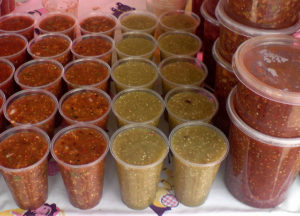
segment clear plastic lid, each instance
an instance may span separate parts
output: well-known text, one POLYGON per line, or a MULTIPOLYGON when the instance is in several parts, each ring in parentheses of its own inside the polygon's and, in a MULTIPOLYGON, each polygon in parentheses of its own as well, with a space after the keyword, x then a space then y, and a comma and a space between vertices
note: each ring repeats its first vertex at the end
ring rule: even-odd
POLYGON ((235 73, 240 82, 244 84, 249 89, 257 94, 270 100, 286 104, 296 105, 300 105, 300 41, 290 36, 284 35, 271 35, 267 36, 259 36, 246 41, 239 47, 234 56, 232 65, 235 73))
POLYGON ((217 38, 213 45, 212 52, 213 57, 215 61, 225 69, 230 72, 233 73, 232 65, 225 59, 224 59, 220 53, 220 40, 221 39, 217 38))
POLYGON ((257 28, 246 25, 241 23, 230 17, 225 8, 226 4, 226 0, 220 0, 216 8, 216 9, 215 13, 217 18, 220 23, 221 24, 232 31, 238 34, 243 35, 247 37, 253 37, 261 35, 272 34, 292 34, 299 30, 300 28, 300 19, 294 25, 287 28, 277 29, 271 29, 257 28))
POLYGON ((219 21, 215 18, 217 17, 212 16, 209 10, 212 6, 209 5, 211 1, 212 0, 204 0, 200 8, 200 12, 204 19, 210 23, 212 23, 214 25, 219 26, 219 21))

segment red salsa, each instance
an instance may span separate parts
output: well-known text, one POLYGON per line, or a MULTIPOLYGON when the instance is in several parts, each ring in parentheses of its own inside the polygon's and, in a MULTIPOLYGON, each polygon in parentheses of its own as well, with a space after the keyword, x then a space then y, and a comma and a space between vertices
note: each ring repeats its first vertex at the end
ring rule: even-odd
POLYGON ((5 81, 11 76, 12 72, 12 68, 7 63, 1 62, 0 63, 0 86, 1 84, 1 83, 5 81))
POLYGON ((94 17, 89 17, 83 20, 80 24, 81 28, 85 31, 95 33, 106 32, 111 30, 116 26, 116 22, 111 18, 104 16, 92 16, 94 17))
POLYGON ((14 90, 13 81, 12 77, 10 76, 12 75, 13 71, 11 66, 5 62, 0 61, 0 88, 8 98, 12 93, 13 95, 14 90), (11 77, 11 79, 9 79, 10 77, 11 77))

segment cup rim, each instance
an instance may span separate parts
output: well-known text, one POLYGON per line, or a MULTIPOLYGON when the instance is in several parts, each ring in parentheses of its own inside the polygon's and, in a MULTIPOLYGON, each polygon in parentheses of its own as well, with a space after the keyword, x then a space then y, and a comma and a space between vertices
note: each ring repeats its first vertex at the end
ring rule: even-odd
POLYGON ((0 107, 0 113, 3 113, 3 108, 6 101, 6 97, 3 91, 0 89, 0 98, 2 99, 2 103, 0 107))
POLYGON ((209 167, 214 166, 223 162, 227 156, 229 152, 230 145, 228 140, 224 133, 219 129, 211 124, 206 123, 201 121, 192 121, 190 122, 186 122, 176 126, 171 132, 169 136, 170 149, 174 156, 176 157, 185 163, 195 167, 209 167), (226 149, 226 151, 222 157, 215 161, 213 161, 209 163, 197 163, 189 161, 185 159, 177 153, 176 152, 173 148, 172 145, 172 139, 175 133, 180 129, 185 127, 189 127, 190 126, 201 126, 209 128, 217 132, 223 139, 225 143, 226 149))
POLYGON ((66 93, 60 98, 58 106, 58 110, 60 114, 63 118, 64 119, 69 122, 72 122, 72 124, 80 123, 91 124, 95 124, 100 121, 104 119, 110 112, 111 108, 111 99, 109 95, 107 93, 100 89, 91 87, 83 87, 81 88, 76 88, 71 90, 66 93), (63 109, 62 111, 62 106, 65 100, 71 96, 78 94, 82 92, 87 92, 89 91, 96 92, 96 93, 101 95, 107 100, 108 104, 108 108, 106 112, 101 116, 93 120, 87 121, 80 121, 72 119, 64 114, 63 109))
POLYGON ((6 20, 7 18, 14 17, 19 17, 24 16, 29 18, 32 19, 33 23, 29 26, 25 28, 18 30, 6 30, 0 29, 1 32, 14 33, 20 33, 25 32, 31 28, 34 28, 35 23, 36 25, 36 20, 34 16, 28 13, 16 12, 12 13, 10 13, 0 17, 0 22, 6 20))
MULTIPOLYGON (((48 145, 47 151, 45 153, 41 159, 35 163, 26 167, 22 168, 16 168, 18 169, 3 167, 5 166, 0 165, 0 169, 5 172, 14 172, 12 173, 23 172, 32 169, 38 166, 45 160, 46 160, 49 154, 50 150, 50 139, 46 132, 39 128, 31 125, 20 125, 22 126, 17 126, 6 130, 2 133, 0 135, 0 139, 4 137, 6 138, 2 140, 4 140, 9 137, 13 135, 13 134, 17 134, 19 132, 35 132, 45 139, 48 145), (8 134, 12 133, 11 134, 11 135, 8 134)), ((0 144, 1 146, 1 142, 2 142, 1 140, 0 144)))
POLYGON ((207 7, 206 7, 209 2, 209 0, 204 0, 200 8, 200 12, 203 17, 205 20, 206 21, 216 26, 219 26, 220 25, 218 20, 212 16, 211 16, 207 10, 207 7))
POLYGON ((118 60, 114 63, 111 70, 111 77, 115 84, 119 85, 123 88, 126 89, 134 87, 139 88, 144 88, 154 83, 155 83, 159 76, 158 68, 156 64, 148 59, 137 57, 129 57, 118 60), (152 67, 153 67, 155 71, 155 75, 153 79, 148 83, 142 85, 136 86, 132 86, 122 83, 118 80, 115 77, 115 69, 119 66, 130 61, 134 61, 143 62, 148 64, 152 67))
POLYGON ((0 38, 7 36, 13 36, 21 38, 25 43, 24 49, 23 47, 20 51, 19 51, 16 53, 6 56, 1 56, 0 58, 10 59, 11 58, 15 56, 19 55, 25 51, 26 51, 26 50, 28 46, 28 41, 23 35, 14 33, 1 33, 0 36, 0 38))
POLYGON ((233 74, 234 74, 234 72, 232 66, 227 60, 223 58, 218 49, 220 46, 220 41, 219 36, 215 41, 213 45, 212 52, 213 57, 217 64, 221 65, 221 67, 233 74))
POLYGON ((50 151, 53 158, 56 162, 64 166, 72 168, 84 168, 92 166, 103 160, 106 156, 109 150, 109 137, 107 133, 101 128, 95 125, 81 122, 64 128, 57 132, 53 138, 52 138, 50 146, 50 151), (83 128, 92 129, 102 134, 106 142, 106 146, 105 150, 101 155, 100 157, 93 161, 85 164, 73 165, 75 164, 69 164, 58 158, 55 153, 54 150, 55 145, 58 139, 62 136, 72 131, 74 131, 78 129, 82 129, 83 128))
POLYGON ((125 122, 128 124, 149 124, 157 119, 159 119, 164 112, 165 108, 165 103, 163 99, 158 93, 153 90, 144 88, 130 88, 119 92, 119 93, 115 95, 112 101, 112 111, 116 118, 120 119, 120 120, 125 122), (136 122, 129 120, 125 119, 124 117, 120 116, 118 112, 116 111, 114 106, 119 97, 125 94, 127 94, 133 92, 138 92, 136 91, 145 92, 146 92, 153 95, 154 96, 161 102, 162 109, 158 115, 152 119, 142 122, 136 122))
POLYGON ((70 62, 64 67, 64 72, 62 76, 63 79, 66 83, 67 84, 71 86, 79 86, 80 88, 85 87, 95 87, 95 88, 99 86, 108 81, 111 75, 111 68, 107 63, 102 60, 94 58, 80 58, 82 59, 77 59, 70 62), (88 85, 78 85, 71 82, 66 78, 66 74, 68 70, 69 69, 73 66, 77 64, 85 63, 87 62, 95 62, 100 65, 104 66, 107 70, 107 76, 102 80, 100 82, 88 85))
POLYGON ((136 124, 132 124, 126 125, 116 130, 112 135, 110 139, 110 146, 109 144, 111 154, 115 160, 117 162, 118 162, 124 166, 134 169, 145 169, 149 168, 154 167, 159 164, 165 159, 169 152, 169 143, 168 139, 164 133, 159 129, 153 126, 148 125, 139 123, 134 123, 136 124), (124 131, 132 129, 133 128, 143 128, 151 130, 155 132, 161 136, 165 142, 165 148, 166 146, 165 153, 159 160, 158 160, 150 164, 144 165, 136 165, 130 164, 122 160, 114 153, 113 148, 114 142, 117 136, 124 131))
POLYGON ((13 79, 15 72, 15 66, 8 60, 4 58, 0 58, 0 64, 1 62, 8 65, 9 65, 12 70, 12 72, 8 78, 4 81, 0 83, 0 87, 4 86, 5 85, 11 80, 13 79))

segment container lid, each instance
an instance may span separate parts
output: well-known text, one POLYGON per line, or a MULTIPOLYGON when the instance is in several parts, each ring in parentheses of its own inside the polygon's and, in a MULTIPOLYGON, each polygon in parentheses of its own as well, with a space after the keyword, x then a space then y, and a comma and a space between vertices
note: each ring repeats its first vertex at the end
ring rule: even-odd
POLYGON ((214 4, 218 4, 217 3, 218 0, 204 0, 200 8, 200 12, 204 19, 210 23, 212 23, 214 25, 219 26, 219 22, 216 17, 215 15, 215 11, 214 4))
POLYGON ((286 35, 270 35, 268 36, 264 36, 256 37, 246 41, 239 47, 234 56, 232 66, 237 77, 244 85, 257 94, 268 99, 285 104, 300 105, 300 40, 286 35))
POLYGON ((213 46, 212 50, 212 54, 214 59, 217 63, 217 64, 221 65, 221 67, 230 72, 233 73, 233 71, 231 63, 229 62, 225 59, 224 59, 220 53, 220 40, 221 39, 217 38, 214 43, 213 46))
POLYGON ((226 0, 220 0, 217 6, 215 11, 216 15, 217 18, 220 23, 221 24, 232 31, 245 36, 252 37, 269 34, 292 34, 299 30, 300 28, 300 19, 294 25, 287 28, 277 29, 271 29, 257 28, 253 27, 243 24, 236 20, 231 17, 230 16, 226 11, 225 7, 226 3, 226 0))

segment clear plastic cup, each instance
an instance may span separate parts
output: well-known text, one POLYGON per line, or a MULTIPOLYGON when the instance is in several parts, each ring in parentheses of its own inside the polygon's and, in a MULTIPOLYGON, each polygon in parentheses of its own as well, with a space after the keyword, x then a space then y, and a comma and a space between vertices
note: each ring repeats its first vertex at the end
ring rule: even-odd
POLYGON ((164 59, 171 56, 178 55, 182 55, 186 56, 195 57, 197 53, 198 53, 202 46, 202 42, 200 38, 193 34, 188 32, 176 31, 172 31, 174 32, 167 32, 160 35, 157 41, 160 52, 161 58, 164 59), (190 40, 188 45, 187 40, 190 40))
POLYGON ((26 56, 26 50, 28 43, 27 39, 23 36, 19 34, 11 33, 4 33, 0 34, 0 39, 1 49, 5 50, 17 45, 20 45, 20 47, 22 42, 22 48, 12 54, 0 54, 0 58, 4 58, 8 60, 14 64, 15 68, 18 68, 21 64, 25 63, 27 57, 26 56), (4 49, 4 42, 8 47, 9 48, 4 49))
POLYGON ((52 136, 54 131, 55 125, 55 116, 57 112, 58 106, 58 102, 55 96, 51 93, 45 90, 41 89, 30 89, 26 90, 23 90, 16 93, 9 97, 4 105, 3 110, 5 118, 15 127, 18 126, 29 125, 37 127, 44 130, 50 136, 52 136), (10 106, 12 105, 16 106, 21 104, 22 100, 26 99, 27 96, 27 101, 23 107, 21 108, 10 110, 10 106), (34 96, 43 96, 48 99, 48 101, 45 99, 42 101, 35 102, 36 98, 33 99, 34 96), (41 120, 42 117, 39 117, 39 115, 45 115, 49 114, 48 116, 41 120), (49 106, 51 100, 53 103, 53 107, 49 106), (45 113, 47 109, 50 109, 53 108, 53 110, 49 110, 45 113), (16 112, 21 112, 21 114, 19 113, 16 114, 16 112), (11 116, 14 115, 14 117, 11 116))
POLYGON ((87 87, 82 87, 84 88, 79 88, 71 90, 63 95, 59 102, 59 112, 62 117, 67 125, 82 123, 92 124, 100 127, 106 130, 107 119, 108 121, 108 115, 110 111, 111 107, 111 99, 109 95, 105 92, 99 89, 95 88, 87 87), (72 106, 73 108, 71 113, 66 113, 63 108, 65 102, 71 98, 72 104, 68 106, 72 106), (87 117, 92 120, 86 120, 87 118, 86 114, 93 114, 97 111, 101 112, 98 116, 87 117), (86 94, 90 94, 95 97, 98 97, 93 100, 90 95, 86 96, 86 94), (82 98, 85 98, 89 101, 86 101, 82 98), (80 118, 85 119, 80 121, 80 118), (99 100, 99 96, 101 97, 99 100), (80 97, 81 94, 81 99, 80 97))
POLYGON ((98 12, 93 12, 83 17, 79 22, 79 26, 81 33, 81 35, 90 34, 94 34, 101 33, 109 36, 113 38, 114 38, 115 31, 118 25, 118 19, 113 15, 108 13, 98 12), (105 29, 100 29, 99 30, 101 22, 102 23, 106 24, 105 29), (82 24, 86 22, 91 26, 88 28, 82 24), (112 24, 114 25, 110 26, 108 26, 112 24), (98 28, 98 29, 96 28, 97 26, 98 28), (105 20, 100 20, 103 19, 105 20))
POLYGON ((159 180, 163 162, 168 153, 168 141, 165 135, 158 129, 151 126, 139 124, 131 124, 123 127, 115 132, 110 139, 110 151, 116 162, 118 176, 121 192, 121 196, 124 203, 130 208, 138 210, 146 208, 152 203, 155 197, 157 186, 159 180), (125 145, 131 153, 128 157, 136 157, 137 161, 135 164, 130 162, 126 156, 126 152, 124 151, 118 152, 117 145, 125 145), (144 158, 146 152, 147 158, 149 161, 141 163, 140 158, 144 158), (148 147, 152 146, 150 152, 148 147), (149 133, 149 135, 145 135, 145 133, 149 133), (126 140, 123 136, 125 136, 126 140))
POLYGON ((61 11, 59 12, 69 13, 75 16, 76 18, 78 15, 78 10, 79 0, 42 0, 42 4, 45 9, 49 12, 54 12, 61 11))
MULTIPOLYGON (((51 154, 55 161, 58 163, 67 192, 70 201, 73 206, 80 209, 88 209, 92 208, 98 204, 102 197, 103 183, 104 175, 105 159, 109 149, 109 138, 104 130, 94 125, 80 123, 65 128, 59 131, 54 137, 51 142, 51 154), (89 134, 87 139, 86 134, 82 135, 82 130, 88 130, 101 135, 104 142, 106 143, 102 153, 94 160, 87 163, 77 164, 70 164, 67 158, 72 158, 72 152, 78 152, 78 154, 84 154, 88 158, 91 150, 90 145, 87 151, 80 151, 83 144, 89 140, 98 138, 93 134, 89 134), (75 142, 77 146, 73 146, 67 153, 64 149, 65 160, 61 158, 57 155, 58 149, 55 152, 55 147, 59 140, 71 133, 76 133, 77 130, 77 138, 75 141, 64 139, 65 142, 75 142)), ((66 147, 71 145, 66 143, 66 147)), ((93 152, 95 153, 99 148, 93 152)))
POLYGON ((241 119, 236 111, 233 101, 237 90, 235 87, 228 97, 227 110, 229 116, 231 120, 231 124, 229 140, 230 142, 230 150, 227 162, 225 174, 225 181, 227 188, 236 199, 248 205, 258 208, 271 208, 275 207, 284 201, 288 194, 289 189, 299 172, 299 166, 300 138, 280 138, 269 136, 259 132, 248 125, 241 119))
POLYGON ((123 33, 135 31, 136 32, 146 33, 154 35, 156 30, 159 23, 159 21, 156 15, 152 13, 147 11, 142 11, 134 10, 132 11, 128 11, 122 14, 118 19, 122 31, 123 33), (130 28, 129 26, 124 24, 124 21, 128 20, 132 19, 132 22, 130 28), (145 24, 145 23, 149 25, 145 29, 145 27, 140 25, 145 24), (144 19, 148 19, 148 21, 141 21, 144 16, 144 19), (152 19, 152 25, 148 24, 152 19))
POLYGON ((123 38, 120 41, 116 42, 116 51, 119 59, 121 59, 129 57, 135 57, 146 58, 152 60, 154 53, 157 48, 157 44, 155 38, 149 34, 141 32, 130 32, 123 34, 123 38), (133 40, 134 39, 143 39, 149 41, 153 44, 153 48, 151 50, 150 46, 149 49, 142 53, 143 50, 140 49, 144 47, 141 41, 137 43, 134 41, 128 45, 129 44, 126 44, 125 48, 129 49, 130 53, 120 49, 119 47, 121 42, 122 44, 125 39, 133 40), (135 54, 137 51, 134 53, 131 51, 137 48, 138 48, 138 52, 141 54, 135 54))
POLYGON ((29 41, 34 38, 34 26, 36 22, 35 17, 32 15, 28 13, 13 13, 0 17, 0 33, 15 33, 20 34, 27 38, 28 42, 29 41), (31 21, 33 23, 28 26, 20 29, 20 27, 21 26, 16 26, 18 21, 19 23, 21 19, 26 19, 31 21), (8 23, 6 24, 12 26, 10 27, 6 26, 4 29, 4 23, 8 23))
MULTIPOLYGON (((12 128, 7 130, 0 135, 0 149, 3 142, 7 139, 12 139, 22 133, 31 133, 35 134, 35 137, 39 137, 45 141, 47 145, 47 150, 39 160, 32 164, 23 168, 8 168, 2 165, 0 167, 1 172, 12 195, 16 203, 20 208, 25 209, 35 209, 41 206, 46 202, 48 195, 48 177, 47 170, 48 156, 50 148, 50 140, 48 136, 45 132, 38 128, 27 125, 12 128)), ((32 154, 40 150, 34 149, 36 150, 32 150, 32 154)), ((18 154, 22 156, 25 153, 19 152, 18 154)), ((30 158, 23 158, 23 160, 30 160, 30 158)), ((18 157, 12 155, 9 157, 18 157)))
POLYGON ((217 39, 214 44, 212 51, 213 56, 216 62, 216 72, 215 85, 215 89, 214 93, 219 103, 219 107, 220 107, 217 114, 214 119, 214 123, 226 134, 229 132, 230 120, 227 114, 226 110, 226 106, 227 98, 229 94, 232 89, 238 82, 238 81, 233 71, 232 65, 222 57, 219 51, 220 47, 220 43, 219 39, 217 39))
POLYGON ((127 89, 118 93, 113 99, 112 104, 112 113, 116 116, 119 127, 130 124, 140 123, 157 127, 159 122, 160 118, 164 112, 165 105, 164 101, 158 93, 154 91, 149 89, 137 88, 130 88, 132 89, 127 89))
POLYGON ((233 61, 233 67, 235 75, 239 81, 237 86, 238 90, 234 100, 236 111, 243 121, 251 127, 267 135, 278 137, 300 137, 300 90, 299 83, 300 75, 299 71, 300 65, 299 59, 300 47, 300 42, 295 37, 284 35, 268 36, 262 36, 251 39, 242 44, 235 54, 233 61))
MULTIPOLYGON (((114 82, 116 89, 117 92, 123 91, 123 90, 136 87, 137 88, 144 88, 151 89, 155 86, 154 85, 158 78, 158 69, 155 63, 147 59, 136 57, 131 57, 123 59, 122 59, 116 62, 115 63, 112 67, 112 73, 111 77, 114 82), (151 71, 147 69, 147 70, 142 68, 138 69, 138 65, 139 63, 144 64, 148 66, 153 69, 153 73, 151 73, 151 71), (116 76, 116 70, 119 70, 118 74, 116 76), (122 69, 121 66, 126 67, 126 69, 122 69), (122 75, 122 79, 120 79, 121 77, 122 75)), ((141 67, 144 65, 140 65, 141 67)))
POLYGON ((167 11, 174 10, 184 10, 186 6, 188 1, 186 0, 146 0, 146 4, 147 10, 152 12, 159 16, 163 13, 167 11))
MULTIPOLYGON (((18 86, 22 89, 43 89, 48 91, 52 93, 59 99, 62 94, 62 77, 64 72, 64 68, 61 63, 55 60, 49 59, 36 59, 38 60, 33 60, 29 61, 22 65, 18 68, 14 75, 14 79, 18 86), (46 84, 35 86, 37 85, 30 85, 26 83, 22 83, 25 81, 21 80, 20 79, 20 74, 29 67, 35 67, 33 66, 43 65, 43 63, 46 67, 50 67, 48 66, 51 65, 55 67, 55 70, 59 70, 59 72, 56 77, 55 80, 48 82, 46 84)), ((42 74, 43 72, 45 77, 48 75, 44 73, 55 73, 49 69, 44 69, 40 67, 38 72, 37 69, 33 70, 36 73, 40 73, 40 76, 36 77, 36 79, 41 79, 42 74)), ((32 79, 33 77, 31 73, 32 79)), ((39 81, 41 80, 36 80, 39 81)))
POLYGON ((220 24, 220 53, 226 60, 230 62, 232 61, 232 57, 235 52, 241 43, 242 43, 250 38, 257 36, 266 35, 272 35, 285 34, 292 35, 300 29, 300 20, 293 25, 289 27, 280 29, 273 29, 257 28, 246 25, 241 22, 241 20, 236 20, 231 17, 226 10, 225 5, 227 0, 221 0, 217 6, 216 11, 216 16, 220 24))
POLYGON ((71 14, 62 12, 55 11, 57 12, 51 12, 43 14, 40 18, 37 23, 37 26, 40 31, 42 34, 51 33, 57 33, 64 34, 71 38, 71 40, 74 40, 76 38, 76 34, 77 18, 71 14), (59 29, 56 29, 50 30, 49 27, 45 27, 42 25, 46 23, 48 18, 48 20, 54 19, 54 21, 51 21, 57 23, 62 22, 61 21, 57 19, 61 19, 64 20, 65 23, 67 19, 70 23, 70 26, 65 26, 67 27, 57 30, 59 29))
MULTIPOLYGON (((5 65, 4 67, 11 71, 10 74, 7 79, 0 83, 0 88, 4 93, 6 96, 7 97, 8 97, 13 94, 15 90, 14 88, 13 79, 15 71, 15 68, 13 64, 9 61, 3 58, 2 60, 0 57, 0 67, 1 65, 5 65)), ((4 71, 1 73, 3 73, 4 71)))
POLYGON ((173 154, 174 180, 175 194, 178 201, 187 206, 198 206, 204 203, 208 195, 222 161, 226 158, 229 148, 229 143, 225 135, 217 128, 212 125, 197 121, 195 122, 189 122, 179 125, 172 130, 169 137, 170 149, 173 154), (178 147, 178 142, 182 142, 182 147, 178 147), (195 132, 200 133, 201 131, 201 136, 195 132), (201 160, 198 159, 200 155, 201 160))
POLYGON ((200 17, 195 13, 189 11, 181 10, 175 10, 171 11, 167 11, 162 14, 161 15, 159 19, 160 28, 161 28, 163 32, 176 31, 184 31, 192 33, 195 33, 197 28, 200 24, 200 17))
POLYGON ((0 103, 1 101, 0 105, 1 103, 0 108, 0 131, 1 133, 4 129, 5 123, 5 121, 3 113, 3 107, 6 101, 6 99, 5 95, 1 89, 0 92, 0 103))
POLYGON ((173 56, 165 59, 160 63, 159 68, 160 77, 162 78, 162 84, 163 94, 165 95, 171 90, 178 87, 189 86, 201 86, 206 78, 208 74, 207 68, 206 65, 196 58, 194 58, 186 56, 173 56), (202 71, 201 77, 198 73, 198 80, 191 80, 191 76, 195 76, 196 72, 195 71, 193 75, 192 74, 187 72, 192 70, 187 68, 188 67, 186 64, 186 68, 188 71, 178 70, 176 75, 175 73, 174 64, 178 64, 180 62, 184 64, 188 63, 191 64, 202 71), (165 67, 171 66, 170 65, 174 67, 170 68, 169 72, 164 72, 165 67))
MULTIPOLYGON (((32 40, 30 42, 27 48, 27 52, 31 55, 33 59, 53 59, 59 61, 62 65, 66 65, 67 63, 71 61, 72 57, 71 53, 72 41, 69 37, 63 34, 55 33, 49 33, 47 34, 39 35, 39 36, 32 40), (32 47, 37 43, 42 43, 39 41, 47 40, 47 38, 57 38, 63 40, 67 43, 68 43, 68 47, 62 52, 58 53, 54 55, 46 56, 37 55, 37 53, 32 51, 32 47)), ((50 41, 51 45, 51 47, 55 47, 55 43, 54 43, 50 41)))
POLYGON ((111 71, 111 69, 109 65, 105 62, 101 60, 93 58, 85 58, 81 59, 75 60, 65 66, 64 75, 63 73, 63 78, 67 85, 69 91, 70 90, 77 88, 88 87, 93 87, 101 89, 104 91, 108 91, 108 82, 110 77, 111 71), (106 70, 102 73, 106 74, 99 81, 97 76, 96 78, 94 73, 93 75, 93 70, 90 68, 88 68, 88 63, 100 66, 106 70), (74 71, 76 66, 77 67, 76 69, 77 73, 73 73, 71 81, 67 74, 73 67, 74 71), (72 79, 80 79, 76 81, 72 79), (89 83, 84 83, 86 81, 89 83))
POLYGON ((115 47, 115 43, 113 39, 106 35, 102 34, 89 34, 79 37, 73 41, 72 47, 71 50, 73 54, 74 58, 74 59, 78 59, 82 58, 91 57, 95 58, 100 59, 106 62, 110 65, 111 63, 112 53, 115 47), (109 49, 105 51, 100 51, 100 53, 98 49, 97 52, 99 52, 99 54, 94 55, 82 53, 79 53, 75 51, 75 48, 80 42, 82 47, 86 48, 85 49, 90 48, 92 49, 101 45, 97 44, 94 43, 98 43, 94 40, 99 40, 99 39, 109 43, 110 48, 109 49), (84 41, 88 39, 91 44, 82 44, 83 43, 88 43, 86 42, 81 42, 84 41))
POLYGON ((165 98, 166 109, 168 114, 168 118, 169 126, 171 130, 176 126, 185 122, 194 121, 200 121, 209 123, 216 114, 219 108, 219 104, 215 96, 211 93, 205 89, 191 86, 187 86, 185 87, 179 87, 169 91, 165 98), (171 106, 169 102, 175 95, 177 97, 171 106), (197 97, 198 94, 205 97, 206 101, 199 101, 203 99, 197 97), (210 109, 208 112, 205 108, 210 109), (199 116, 203 116, 203 118, 199 118, 199 116), (206 108, 204 106, 206 102, 206 108))

